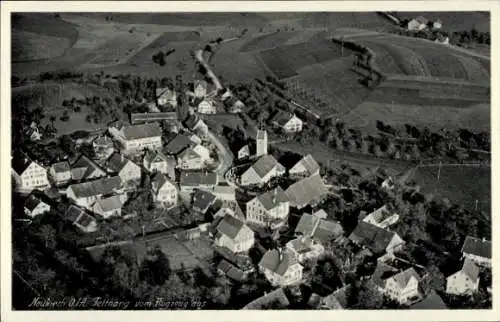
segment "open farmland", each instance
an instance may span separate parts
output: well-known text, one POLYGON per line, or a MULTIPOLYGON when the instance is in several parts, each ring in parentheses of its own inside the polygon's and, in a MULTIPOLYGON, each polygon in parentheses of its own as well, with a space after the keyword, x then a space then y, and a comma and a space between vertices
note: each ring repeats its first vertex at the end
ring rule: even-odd
POLYGON ((398 17, 417 17, 421 15, 428 19, 433 20, 440 19, 443 25, 443 29, 447 31, 457 31, 470 30, 473 28, 481 32, 490 31, 490 16, 489 12, 476 12, 472 11, 468 12, 444 12, 435 11, 431 12, 398 12, 398 17))
POLYGON ((478 210, 490 213, 491 197, 491 167, 461 166, 442 166, 439 180, 437 179, 438 167, 418 167, 413 179, 422 187, 422 192, 434 194, 436 198, 447 198, 453 203, 461 204, 466 208, 470 210, 474 209, 476 200, 478 200, 478 210))

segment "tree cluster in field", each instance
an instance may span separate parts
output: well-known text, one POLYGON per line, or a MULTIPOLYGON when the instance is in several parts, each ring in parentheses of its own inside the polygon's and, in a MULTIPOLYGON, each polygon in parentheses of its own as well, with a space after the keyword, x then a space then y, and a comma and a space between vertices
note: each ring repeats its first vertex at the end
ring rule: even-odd
POLYGON ((161 66, 165 66, 166 64, 166 58, 174 52, 175 52, 175 49, 170 49, 165 52, 161 51, 160 51, 152 56, 152 58, 153 62, 161 66))
POLYGON ((490 32, 480 32, 473 28, 470 30, 466 30, 449 32, 445 31, 432 29, 433 30, 426 29, 419 31, 399 30, 398 34, 411 37, 427 39, 433 41, 442 37, 448 37, 450 44, 461 46, 471 46, 477 44, 481 44, 490 45, 490 32))

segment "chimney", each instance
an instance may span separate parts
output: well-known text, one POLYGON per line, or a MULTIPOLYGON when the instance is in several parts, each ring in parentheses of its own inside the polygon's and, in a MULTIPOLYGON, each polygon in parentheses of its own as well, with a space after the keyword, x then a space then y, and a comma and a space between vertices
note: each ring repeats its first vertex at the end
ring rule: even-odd
POLYGON ((277 249, 279 257, 279 262, 281 263, 283 259, 283 251, 281 247, 278 247, 277 249))
POLYGON ((274 206, 276 204, 277 190, 277 189, 274 189, 273 193, 273 197, 272 202, 274 206))

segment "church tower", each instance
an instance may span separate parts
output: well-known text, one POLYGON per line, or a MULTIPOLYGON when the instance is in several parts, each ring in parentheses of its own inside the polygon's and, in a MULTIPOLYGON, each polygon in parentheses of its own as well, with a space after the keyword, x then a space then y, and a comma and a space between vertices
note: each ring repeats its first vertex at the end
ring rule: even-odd
POLYGON ((260 156, 267 155, 268 153, 267 148, 268 150, 268 145, 267 132, 264 130, 259 130, 257 131, 256 142, 256 156, 260 156))

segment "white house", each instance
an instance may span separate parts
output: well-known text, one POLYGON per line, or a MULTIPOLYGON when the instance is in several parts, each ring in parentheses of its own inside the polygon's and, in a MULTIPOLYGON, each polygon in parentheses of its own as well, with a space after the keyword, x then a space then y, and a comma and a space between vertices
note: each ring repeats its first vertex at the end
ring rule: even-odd
POLYGON ((164 174, 168 174, 168 165, 167 158, 162 152, 158 151, 150 151, 148 150, 145 155, 143 159, 143 166, 147 171, 151 173, 154 172, 159 172, 164 174))
POLYGON ((208 149, 201 145, 196 145, 198 146, 187 148, 178 156, 177 167, 184 170, 196 170, 204 168, 209 163, 211 159, 210 157, 210 153, 208 149))
POLYGON ((58 186, 63 185, 71 181, 72 178, 71 175, 70 165, 69 165, 68 161, 64 161, 52 164, 49 170, 49 173, 51 177, 54 184, 58 186))
POLYGON ((473 261, 480 266, 491 267, 491 252, 492 246, 490 241, 484 239, 480 239, 469 236, 467 236, 465 240, 463 245, 462 250, 463 257, 467 258, 473 261))
POLYGON ((364 222, 366 222, 384 229, 390 226, 396 224, 399 219, 399 215, 391 211, 384 205, 366 216, 366 217, 361 220, 364 222))
POLYGON ((283 175, 287 170, 271 155, 263 155, 249 168, 241 175, 240 180, 240 184, 244 186, 255 185, 262 185, 268 182, 273 178, 283 175))
POLYGON ((416 271, 412 268, 400 271, 382 262, 378 262, 377 267, 372 277, 373 281, 377 286, 379 291, 390 298, 402 304, 411 304, 419 300, 421 296, 419 289, 419 283, 421 278, 416 271))
POLYGON ((45 189, 50 187, 46 169, 37 163, 33 161, 26 157, 22 157, 20 158, 15 158, 12 162, 12 174, 15 185, 17 190, 23 192, 29 192, 35 189, 45 189))
POLYGON ((221 247, 225 247, 229 249, 235 253, 243 252, 247 252, 254 244, 254 232, 243 222, 235 217, 228 214, 220 221, 216 227, 216 233, 214 237, 214 241, 216 245, 221 247))
POLYGON ((175 90, 172 90, 167 87, 163 87, 165 88, 157 88, 155 92, 156 94, 157 103, 160 107, 161 106, 169 104, 176 108, 177 104, 177 96, 175 90))
POLYGON ((92 209, 93 212, 101 216, 105 219, 113 217, 121 216, 123 204, 123 198, 118 195, 114 195, 106 198, 100 198, 93 204, 92 209))
POLYGON ((198 105, 197 108, 197 112, 201 114, 216 114, 216 107, 212 101, 207 99, 203 99, 198 105))
POLYGON ((206 81, 202 80, 195 80, 194 85, 194 93, 195 97, 200 98, 201 98, 205 97, 207 93, 207 89, 208 85, 206 81))
POLYGON ((233 186, 225 185, 216 185, 211 192, 219 199, 222 200, 232 201, 236 201, 236 191, 234 187, 233 186))
POLYGON ((125 126, 120 128, 110 127, 109 132, 119 144, 122 153, 128 154, 132 154, 140 152, 146 149, 157 150, 162 147, 162 141, 161 139, 162 131, 158 123, 146 123, 137 125, 125 126))
POLYGON ((130 182, 140 182, 141 178, 141 168, 136 164, 121 154, 115 153, 107 160, 106 165, 110 172, 117 174, 121 179, 123 183, 130 182))
POLYGON ((294 255, 298 260, 301 263, 309 259, 321 257, 320 256, 324 253, 325 249, 320 243, 315 242, 312 238, 304 237, 300 237, 292 240, 287 243, 286 246, 294 255))
POLYGON ((294 114, 285 112, 280 110, 272 117, 271 122, 274 126, 280 129, 285 133, 294 133, 301 132, 303 127, 303 121, 294 114))
POLYGON ((29 196, 28 196, 24 203, 24 213, 28 216, 32 218, 33 218, 39 215, 47 212, 50 211, 50 206, 39 199, 32 195, 31 195, 29 196))
POLYGON ((247 222, 263 226, 269 226, 273 228, 284 226, 287 222, 289 211, 289 201, 287 196, 282 189, 279 187, 266 192, 254 198, 246 203, 246 208, 247 222))
POLYGON ((237 153, 238 157, 239 160, 250 156, 250 148, 248 144, 239 149, 237 153))
POLYGON ((303 267, 291 251, 285 248, 286 249, 273 249, 266 252, 259 263, 259 267, 270 283, 276 286, 285 286, 300 283, 302 279, 303 267))
POLYGON ((151 183, 152 185, 152 190, 153 202, 162 206, 169 208, 177 204, 178 196, 178 190, 176 185, 165 175, 161 173, 157 173, 152 179, 151 183))
POLYGON ((114 176, 109 178, 102 178, 97 180, 75 184, 70 185, 66 190, 66 196, 76 204, 84 208, 91 210, 94 203, 103 196, 117 194, 122 195, 122 202, 125 202, 127 195, 123 194, 122 185, 122 179, 118 176, 114 176))
POLYGON ((480 271, 478 266, 471 259, 465 258, 463 265, 461 269, 455 273, 447 277, 446 284, 446 293, 451 294, 460 295, 476 293, 478 290, 480 280, 479 275, 480 271))
POLYGON ((312 156, 313 155, 309 154, 305 156, 294 165, 289 171, 290 176, 296 178, 307 177, 315 175, 318 175, 320 170, 320 166, 312 156))

